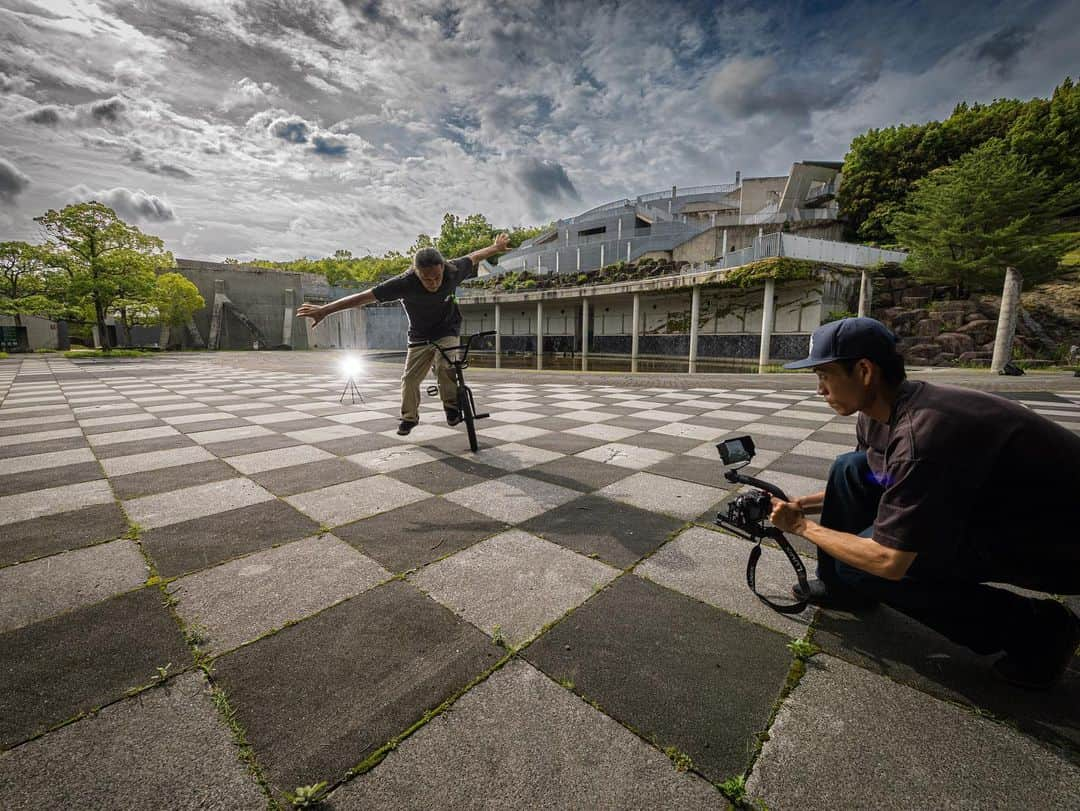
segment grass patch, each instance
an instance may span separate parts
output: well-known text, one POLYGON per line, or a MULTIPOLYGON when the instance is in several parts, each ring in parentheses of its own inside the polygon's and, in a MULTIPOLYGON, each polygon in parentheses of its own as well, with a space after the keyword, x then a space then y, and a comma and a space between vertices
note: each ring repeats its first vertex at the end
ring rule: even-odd
POLYGON ((114 349, 109 351, 93 349, 87 349, 85 350, 71 350, 64 352, 64 357, 74 359, 100 358, 105 359, 123 357, 143 357, 153 355, 157 353, 134 349, 114 349))
POLYGON ((8 359, 9 357, 8 353, 4 351, 0 351, 0 359, 8 359))

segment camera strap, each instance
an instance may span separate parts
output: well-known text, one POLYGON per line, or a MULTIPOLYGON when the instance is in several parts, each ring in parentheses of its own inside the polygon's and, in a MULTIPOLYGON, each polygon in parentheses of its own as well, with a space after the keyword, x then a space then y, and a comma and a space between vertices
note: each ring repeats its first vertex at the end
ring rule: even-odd
POLYGON ((789 604, 776 603, 756 590, 756 568, 762 552, 761 541, 764 537, 770 537, 775 540, 787 557, 794 570, 803 594, 808 596, 809 590, 805 567, 800 557, 782 531, 774 529, 757 540, 748 558, 746 573, 746 578, 748 586, 757 597, 771 608, 779 613, 786 614, 794 614, 799 613, 807 607, 809 601, 805 598, 789 604))

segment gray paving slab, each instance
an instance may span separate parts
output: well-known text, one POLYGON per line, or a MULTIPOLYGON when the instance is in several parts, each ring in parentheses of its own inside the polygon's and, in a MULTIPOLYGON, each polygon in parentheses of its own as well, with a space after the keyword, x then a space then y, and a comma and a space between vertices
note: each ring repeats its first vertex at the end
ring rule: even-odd
POLYGON ((418 465, 426 464, 441 458, 441 454, 434 454, 411 443, 399 443, 398 445, 376 450, 362 452, 345 457, 350 461, 368 470, 380 473, 386 473, 418 465))
MULTIPOLYGON (((622 441, 626 444, 642 448, 648 448, 675 454, 684 452, 701 444, 702 440, 688 437, 673 436, 658 432, 654 429, 645 431, 636 432, 622 441)), ((662 424, 662 428, 676 427, 686 425, 683 423, 674 423, 669 426, 662 424)))
POLYGON ((714 809, 724 807, 724 800, 709 783, 690 773, 678 773, 663 754, 523 661, 512 661, 457 701, 451 712, 440 715, 397 748, 377 769, 344 785, 331 795, 331 806, 342 811, 377 808, 653 808, 714 809))
POLYGON ((224 458, 238 455, 300 446, 304 443, 289 436, 271 432, 265 435, 211 443, 205 444, 205 448, 216 456, 224 458))
POLYGON ((95 455, 101 460, 152 452, 191 447, 193 443, 183 434, 178 432, 174 435, 95 447, 95 455))
POLYGON ((205 640, 200 646, 206 650, 216 653, 236 647, 267 632, 315 613, 346 598, 354 596, 389 578, 391 574, 369 558, 330 534, 284 544, 173 581, 168 588, 178 601, 176 609, 189 627, 201 626, 205 640))
POLYGON ((583 602, 618 575, 618 570, 520 530, 509 530, 472 546, 457 554, 429 566, 410 576, 410 580, 434 598, 490 635, 500 634, 510 645, 518 645, 536 635, 543 627, 583 602))
POLYGON ((528 476, 536 479, 583 492, 590 492, 619 480, 631 474, 631 470, 611 465, 607 465, 577 456, 567 456, 529 469, 528 476))
POLYGON ((831 657, 818 656, 811 659, 805 674, 781 707, 747 785, 749 795, 763 799, 770 808, 1075 808, 1080 807, 1080 768, 1043 745, 1003 725, 831 657))
POLYGON ((326 525, 332 527, 351 522, 422 500, 430 496, 427 492, 384 475, 380 474, 285 497, 286 501, 301 512, 326 525))
POLYGON ((261 486, 278 496, 286 496, 356 480, 372 474, 359 466, 339 457, 331 455, 325 460, 277 468, 263 472, 249 474, 250 478, 261 486))
POLYGON ((133 522, 144 528, 150 529, 251 505, 274 500, 274 495, 245 478, 237 477, 229 479, 186 487, 181 489, 124 501, 124 508, 133 522))
MULTIPOLYGON (((522 440, 521 444, 560 454, 574 454, 604 444, 611 440, 562 432, 552 431, 546 434, 522 440)), ((545 419, 544 424, 548 424, 545 419)))
POLYGON ((183 489, 195 483, 206 484, 237 478, 237 471, 223 461, 211 455, 211 460, 184 465, 173 466, 119 476, 112 476, 109 480, 116 497, 124 501, 183 489))
POLYGON ((113 494, 106 480, 102 478, 74 484, 67 484, 31 492, 14 494, 0 497, 0 525, 22 522, 57 513, 68 512, 74 509, 109 503, 114 500, 113 494))
POLYGON ((880 606, 854 614, 831 611, 820 611, 814 636, 814 642, 831 654, 883 675, 945 699, 986 709, 1032 735, 1053 743, 1068 751, 1075 762, 1080 763, 1080 657, 1075 657, 1062 682, 1050 691, 1040 692, 1020 689, 1004 683, 994 677, 990 667, 996 656, 979 656, 888 607, 880 606))
POLYGON ((443 498, 508 524, 520 523, 580 496, 580 492, 518 474, 511 474, 497 479, 470 486, 446 494, 443 498))
POLYGON ((690 521, 724 497, 724 491, 720 488, 674 479, 645 472, 637 472, 630 476, 598 490, 599 495, 649 511, 668 515, 690 521))
POLYGON ((524 657, 556 680, 573 683, 575 692, 603 707, 604 711, 663 747, 673 746, 691 757, 696 770, 715 782, 743 773, 748 764, 756 734, 764 730, 793 660, 784 636, 630 574, 625 575, 552 628, 524 651, 524 657))
POLYGON ((42 441, 26 442, 0 446, 0 459, 4 460, 15 457, 56 452, 88 447, 86 439, 80 431, 77 435, 42 441))
POLYGON ((339 438, 323 441, 315 441, 310 444, 339 456, 343 456, 396 446, 400 443, 380 434, 361 434, 343 438, 339 438))
POLYGON ((248 475, 306 463, 320 461, 332 458, 332 454, 312 446, 301 446, 244 454, 226 458, 228 463, 242 473, 248 475))
POLYGON ((522 529, 586 556, 593 556, 620 569, 630 566, 662 545, 672 533, 683 525, 682 520, 646 511, 599 496, 586 495, 522 523, 522 529))
POLYGON ((190 444, 180 448, 140 453, 103 459, 101 465, 108 476, 113 477, 172 467, 184 466, 212 460, 216 458, 202 447, 190 444))
POLYGON ((474 455, 477 462, 511 472, 552 461, 561 457, 561 453, 544 449, 521 443, 506 443, 495 447, 484 446, 474 455))
POLYGON ((440 498, 429 498, 422 501, 336 528, 334 533, 394 572, 408 571, 454 553, 507 528, 507 524, 440 498))
MULTIPOLYGON (((774 611, 759 600, 746 585, 745 570, 753 544, 728 534, 700 527, 691 527, 635 568, 635 574, 795 638, 804 637, 816 612, 812 606, 797 614, 785 615, 774 611)), ((763 546, 756 572, 756 586, 762 594, 781 604, 792 603, 791 588, 797 581, 787 557, 778 549, 763 546)))
POLYGON ((174 671, 190 663, 191 655, 172 616, 163 605, 161 591, 152 587, 131 592, 8 632, 0 634, 0 747, 9 747, 74 716, 122 697, 126 689, 152 682, 157 668, 171 663, 174 671))
POLYGON ((768 471, 800 476, 819 481, 826 481, 834 458, 828 459, 812 456, 805 456, 791 452, 784 455, 768 465, 768 471))
MULTIPOLYGON (((5 475, 0 476, 0 497, 15 494, 42 490, 104 478, 97 460, 8 474, 6 464, 0 462, 0 469, 4 469, 5 475)), ((68 451, 62 451, 58 453, 68 453, 68 451)))
POLYGON ((173 524, 143 532, 140 542, 152 557, 160 576, 171 577, 212 566, 228 559, 318 533, 319 524, 283 502, 276 499, 251 506, 173 524))
POLYGON ((474 461, 467 457, 447 456, 430 462, 400 468, 389 473, 391 477, 417 487, 429 493, 439 495, 501 476, 503 471, 474 461))
POLYGON ((733 485, 723 478, 724 467, 721 462, 719 455, 713 446, 711 456, 707 458, 686 454, 671 457, 647 468, 646 472, 671 478, 692 482, 714 488, 731 489, 733 485))
POLYGON ((137 588, 145 582, 149 570, 135 543, 129 540, 118 540, 72 551, 25 563, 0 569, 0 634, 60 613, 102 600, 112 595, 137 588))
POLYGON ((380 747, 496 663, 503 652, 483 634, 407 584, 397 581, 370 590, 253 644, 219 657, 215 662, 215 682, 226 690, 259 760, 274 785, 284 790, 325 780, 335 781, 380 747), (302 651, 319 651, 317 656, 296 655, 302 651))
POLYGON ((104 708, 99 713, 0 755, 0 804, 11 811, 56 808, 102 808, 138 810, 166 805, 173 808, 265 809, 267 800, 236 756, 236 748, 211 703, 205 678, 197 672, 170 679, 165 685, 104 708))
POLYGON ((99 541, 115 539, 127 532, 129 525, 117 502, 111 500, 102 504, 3 525, 3 530, 0 534, 0 566, 28 560, 61 551, 85 546, 99 541))

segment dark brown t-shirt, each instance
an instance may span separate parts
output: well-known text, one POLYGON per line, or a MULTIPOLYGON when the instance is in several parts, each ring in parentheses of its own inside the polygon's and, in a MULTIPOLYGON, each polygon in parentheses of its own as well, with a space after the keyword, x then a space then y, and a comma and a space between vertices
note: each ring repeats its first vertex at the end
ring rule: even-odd
POLYGON ((468 256, 444 262, 443 280, 437 291, 429 292, 412 269, 372 287, 372 292, 377 301, 386 302, 400 299, 409 321, 408 339, 412 342, 434 340, 459 334, 462 318, 456 299, 456 290, 460 283, 477 275, 477 269, 468 256))
POLYGON ((1017 403, 988 393, 909 380, 903 384, 889 425, 860 414, 857 425, 859 448, 867 451, 870 467, 884 488, 873 530, 875 542, 931 558, 926 563, 947 566, 962 556, 985 571, 1003 573, 1013 566, 1033 571, 1051 561, 1080 565, 1080 539, 1073 528, 1080 485, 1080 436, 1017 403))

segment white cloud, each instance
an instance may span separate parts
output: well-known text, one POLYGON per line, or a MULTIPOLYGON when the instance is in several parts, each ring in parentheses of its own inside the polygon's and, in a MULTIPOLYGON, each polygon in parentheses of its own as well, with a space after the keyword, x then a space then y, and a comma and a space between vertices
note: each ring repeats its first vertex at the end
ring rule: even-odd
POLYGON ((148 194, 141 190, 132 190, 122 187, 95 191, 84 185, 79 185, 68 190, 67 196, 69 203, 95 201, 103 203, 113 209, 122 220, 136 222, 167 222, 175 219, 174 211, 168 203, 156 196, 148 194))

